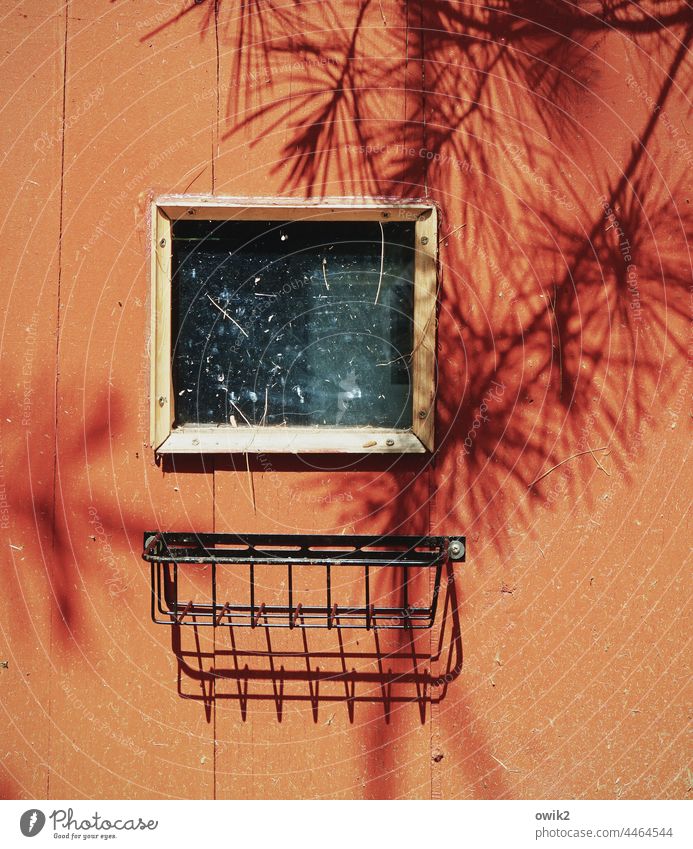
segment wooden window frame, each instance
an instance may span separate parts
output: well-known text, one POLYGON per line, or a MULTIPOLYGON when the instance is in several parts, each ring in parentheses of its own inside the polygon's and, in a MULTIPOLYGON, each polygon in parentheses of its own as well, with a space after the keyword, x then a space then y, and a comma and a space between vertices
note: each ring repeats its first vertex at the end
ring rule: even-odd
POLYGON ((152 201, 151 218, 152 245, 151 256, 151 379, 150 420, 151 443, 157 454, 272 453, 422 453, 434 450, 435 352, 437 289, 438 214, 435 205, 418 201, 369 201, 346 199, 303 202, 294 200, 231 198, 203 196, 164 196, 152 201), (415 239, 412 376, 412 427, 408 429, 379 428, 363 426, 340 428, 262 426, 235 428, 231 425, 186 425, 174 428, 174 403, 171 355, 171 295, 172 225, 176 220, 254 220, 357 221, 415 221, 415 239))

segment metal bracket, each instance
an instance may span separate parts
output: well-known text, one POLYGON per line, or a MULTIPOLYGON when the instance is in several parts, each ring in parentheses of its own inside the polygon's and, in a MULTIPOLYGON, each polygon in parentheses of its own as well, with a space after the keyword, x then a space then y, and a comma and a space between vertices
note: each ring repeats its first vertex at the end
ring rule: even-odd
POLYGON ((144 533, 143 559, 151 564, 152 619, 159 624, 280 628, 305 628, 414 629, 431 628, 435 619, 443 566, 447 560, 462 562, 466 555, 466 539, 461 536, 363 536, 202 534, 149 531, 144 533), (287 604, 271 605, 257 600, 255 565, 270 566, 287 569, 287 604), (324 568, 325 605, 310 605, 294 599, 293 569, 304 566, 324 568), (363 605, 340 606, 333 598, 333 571, 335 567, 362 570, 363 605), (179 598, 180 578, 185 571, 204 564, 211 565, 209 602, 179 598), (237 571, 245 568, 248 573, 248 603, 219 601, 217 594, 219 570, 237 571), (402 603, 396 606, 380 604, 373 577, 374 569, 397 570, 402 603), (419 600, 413 605, 409 599, 411 571, 434 569, 429 603, 419 600))

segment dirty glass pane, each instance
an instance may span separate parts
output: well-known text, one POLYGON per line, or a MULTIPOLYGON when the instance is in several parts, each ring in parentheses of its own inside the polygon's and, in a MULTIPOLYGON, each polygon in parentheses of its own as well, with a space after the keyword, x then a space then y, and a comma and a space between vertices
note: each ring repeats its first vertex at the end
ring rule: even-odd
POLYGON ((281 426, 369 426, 407 428, 411 426, 411 377, 414 222, 376 222, 184 221, 173 225, 173 373, 175 400, 175 424, 198 423, 281 426))

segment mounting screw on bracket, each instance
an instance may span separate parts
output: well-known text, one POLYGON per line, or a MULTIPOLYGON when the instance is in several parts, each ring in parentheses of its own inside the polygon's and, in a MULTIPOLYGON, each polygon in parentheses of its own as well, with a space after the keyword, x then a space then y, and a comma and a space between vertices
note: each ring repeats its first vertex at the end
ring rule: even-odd
POLYGON ((162 407, 165 405, 166 401, 166 397, 162 395, 163 396, 159 396, 158 401, 160 407, 162 407))
POLYGON ((450 559, 458 561, 464 559, 466 551, 464 541, 457 539, 450 539, 448 546, 448 555, 450 559))

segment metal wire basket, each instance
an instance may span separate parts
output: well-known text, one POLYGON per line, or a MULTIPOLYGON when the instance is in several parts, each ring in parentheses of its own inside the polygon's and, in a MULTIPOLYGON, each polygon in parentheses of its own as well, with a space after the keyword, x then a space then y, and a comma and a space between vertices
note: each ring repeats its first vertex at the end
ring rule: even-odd
POLYGON ((342 536, 251 534, 200 534, 185 532, 148 531, 144 533, 143 559, 151 564, 152 618, 158 624, 178 625, 292 628, 422 629, 431 627, 435 619, 443 566, 447 560, 465 561, 466 541, 463 536, 342 536), (323 573, 324 604, 302 603, 295 588, 296 569, 318 566, 323 573), (262 589, 255 580, 257 566, 285 569, 285 603, 266 603, 260 596, 262 589), (358 570, 363 603, 340 605, 334 591, 336 569, 358 570), (231 601, 219 596, 219 578, 227 569, 247 576, 247 596, 245 601, 231 601), (396 570, 400 604, 382 604, 373 580, 374 570, 396 570), (208 587, 204 601, 181 597, 181 580, 187 571, 196 569, 200 577, 199 566, 210 566, 203 575, 208 587), (428 569, 433 579, 426 582, 430 593, 425 603, 418 597, 413 604, 409 597, 412 576, 428 569))

